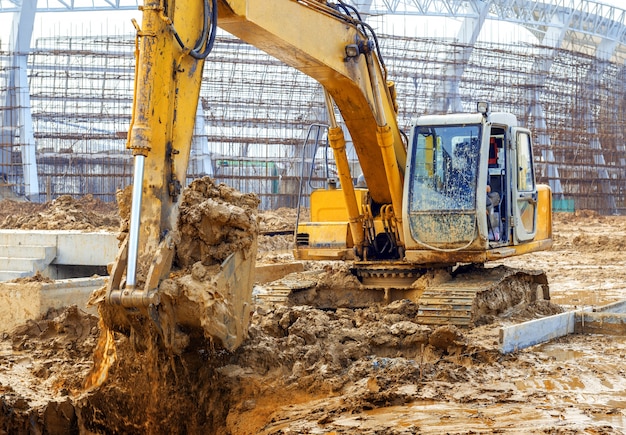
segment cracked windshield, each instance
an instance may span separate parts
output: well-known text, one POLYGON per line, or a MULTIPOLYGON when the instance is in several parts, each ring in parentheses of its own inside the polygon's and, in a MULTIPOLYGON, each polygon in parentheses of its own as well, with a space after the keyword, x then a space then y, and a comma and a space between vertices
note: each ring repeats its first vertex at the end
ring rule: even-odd
POLYGON ((411 211, 429 210, 450 211, 469 211, 475 208, 478 159, 480 148, 480 137, 481 129, 479 125, 465 126, 418 127, 414 138, 413 159, 415 163, 413 177, 415 181, 411 187, 410 197, 411 203, 410 207, 411 211))

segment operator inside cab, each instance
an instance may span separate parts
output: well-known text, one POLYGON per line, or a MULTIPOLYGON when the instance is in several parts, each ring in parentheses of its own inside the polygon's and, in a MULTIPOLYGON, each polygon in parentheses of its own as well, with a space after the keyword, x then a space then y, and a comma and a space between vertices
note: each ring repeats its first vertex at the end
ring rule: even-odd
POLYGON ((498 150, 502 148, 502 137, 490 137, 489 157, 488 161, 489 173, 487 179, 486 194, 487 192, 486 206, 487 210, 489 239, 491 241, 500 241, 500 212, 501 194, 499 190, 501 185, 500 181, 502 176, 498 158, 500 154, 498 150))

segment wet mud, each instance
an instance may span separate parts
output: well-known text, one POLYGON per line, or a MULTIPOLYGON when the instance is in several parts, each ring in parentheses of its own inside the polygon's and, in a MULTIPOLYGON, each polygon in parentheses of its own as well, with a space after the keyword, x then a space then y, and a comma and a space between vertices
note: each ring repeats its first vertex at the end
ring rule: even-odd
MULTIPOLYGON (((470 329, 425 326, 415 323, 417 306, 405 299, 388 305, 357 309, 318 310, 307 306, 254 305, 247 341, 233 352, 223 350, 210 340, 197 336, 179 354, 162 350, 156 339, 136 344, 133 336, 113 333, 115 356, 107 379, 101 386, 85 389, 85 381, 94 367, 94 351, 101 332, 96 319, 73 307, 16 329, 0 339, 0 433, 129 433, 302 434, 543 433, 620 434, 626 432, 626 373, 623 367, 626 338, 597 335, 572 335, 505 356, 498 352, 498 330, 499 326, 552 314, 552 307, 541 301, 493 318, 493 323, 470 329)), ((553 299, 564 309, 588 305, 584 298, 610 302, 626 298, 626 258, 618 239, 626 240, 626 218, 585 215, 557 215, 555 222, 555 246, 552 251, 532 254, 505 262, 514 267, 546 270, 553 299)), ((281 262, 289 254, 264 249, 261 240, 259 257, 281 262)), ((323 266, 327 281, 344 279, 340 265, 334 269, 328 264, 323 266)))

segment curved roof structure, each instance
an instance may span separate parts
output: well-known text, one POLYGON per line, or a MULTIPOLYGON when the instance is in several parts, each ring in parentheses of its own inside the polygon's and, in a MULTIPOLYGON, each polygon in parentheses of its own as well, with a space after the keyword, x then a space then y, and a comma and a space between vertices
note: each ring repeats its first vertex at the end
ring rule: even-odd
MULTIPOLYGON (((558 202, 573 199, 578 208, 592 208, 607 214, 625 211, 626 182, 624 153, 625 123, 622 106, 625 99, 626 10, 593 0, 351 0, 365 18, 374 22, 384 15, 447 17, 455 30, 454 37, 406 37, 394 34, 383 37, 383 49, 399 92, 402 125, 409 126, 411 118, 423 113, 441 113, 473 109, 473 99, 488 98, 497 109, 510 111, 534 131, 540 180, 550 184, 558 202), (536 39, 515 42, 491 41, 481 36, 489 21, 511 23, 521 27, 536 39)), ((234 157, 257 159, 260 147, 265 147, 265 157, 294 153, 266 150, 274 146, 296 145, 299 135, 288 132, 310 123, 324 122, 317 85, 284 69, 280 63, 226 37, 213 58, 219 73, 237 77, 245 84, 237 92, 245 98, 231 100, 232 88, 224 88, 223 77, 212 72, 206 74, 202 109, 197 121, 222 125, 218 134, 207 130, 202 135, 225 159, 219 161, 230 166, 234 157), (240 74, 241 65, 246 65, 256 76, 240 74), (272 115, 270 110, 281 110, 280 124, 272 115), (306 100, 306 115, 298 112, 306 100), (261 94, 268 105, 259 106, 261 94), (291 98, 275 97, 286 92, 291 98)), ((35 13, 108 10, 112 11, 137 10, 139 0, 0 0, 0 13, 15 12, 8 57, 3 62, 1 94, 5 109, 1 120, 0 143, 19 144, 22 168, 19 172, 22 193, 34 197, 41 196, 41 165, 37 166, 38 149, 49 149, 47 138, 56 138, 56 144, 87 133, 47 133, 42 130, 63 122, 69 130, 82 122, 59 121, 45 95, 65 95, 66 102, 82 99, 72 94, 72 83, 66 82, 66 89, 45 90, 44 77, 51 77, 60 65, 79 63, 70 46, 58 50, 59 41, 31 42, 35 13)), ((123 77, 124 88, 130 89, 132 50, 122 38, 94 38, 73 44, 84 52, 103 50, 94 61, 88 54, 81 65, 69 70, 82 77, 102 75, 123 77)), ((101 111, 126 110, 130 103, 128 95, 100 93, 101 111), (110 100, 122 101, 117 109, 111 109, 110 100)), ((121 132, 126 115, 116 116, 115 127, 91 126, 90 131, 103 130, 97 141, 121 132)), ((15 156, 5 147, 0 147, 0 175, 14 167, 15 156)), ((93 81, 94 94, 107 83, 93 81)), ((277 175, 284 182, 287 174, 277 175)))
MULTIPOLYGON (((491 19, 519 24, 532 32, 541 44, 552 27, 564 30, 566 34, 563 40, 572 50, 583 51, 587 48, 595 48, 605 40, 610 40, 622 45, 626 45, 626 10, 597 0, 413 0, 352 0, 347 3, 352 3, 365 15, 381 15, 388 14, 434 16, 475 19, 480 19, 485 9, 491 19)), ((24 12, 23 4, 34 6, 32 10, 40 13, 51 12, 137 10, 142 1, 136 0, 0 0, 0 13, 24 12)))

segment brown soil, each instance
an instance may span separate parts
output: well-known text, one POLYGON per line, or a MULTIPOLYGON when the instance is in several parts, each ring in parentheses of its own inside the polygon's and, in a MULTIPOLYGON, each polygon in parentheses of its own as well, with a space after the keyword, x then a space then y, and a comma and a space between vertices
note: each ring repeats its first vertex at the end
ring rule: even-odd
MULTIPOLYGON (((103 386, 84 391, 83 382, 93 365, 93 353, 98 335, 97 320, 73 308, 19 328, 0 341, 0 433, 136 433, 297 434, 548 433, 619 434, 626 432, 626 373, 623 367, 626 337, 572 335, 508 355, 498 353, 498 327, 506 324, 553 313, 552 307, 543 302, 471 330, 415 324, 416 304, 402 300, 381 308, 320 310, 314 308, 256 305, 248 339, 235 353, 214 348, 209 340, 196 340, 178 355, 165 353, 153 342, 133 343, 133 337, 114 334, 116 359, 103 386)), ((514 267, 546 270, 554 301, 566 309, 604 304, 626 298, 626 256, 622 247, 626 240, 626 217, 604 217, 589 213, 555 215, 555 249, 501 262, 514 267)), ((271 251, 259 255, 272 261, 283 261, 290 254, 271 251)), ((326 266, 327 278, 333 276, 333 267, 326 266)))
MULTIPOLYGON (((147 313, 143 309, 129 310, 121 306, 104 303, 105 287, 94 293, 92 300, 107 327, 141 336, 141 340, 149 340, 151 335, 156 334, 161 338, 158 344, 179 355, 197 334, 203 339, 214 341, 221 348, 233 350, 245 340, 252 309, 251 278, 254 271, 258 229, 258 198, 253 194, 243 194, 224 184, 216 184, 209 176, 195 180, 183 190, 180 203, 178 221, 171 237, 172 268, 168 268, 169 276, 160 283, 158 309, 147 313), (152 328, 150 319, 156 320, 157 328, 152 328)), ((137 287, 142 289, 150 266, 154 263, 153 252, 146 252, 138 258, 137 287)), ((130 189, 117 194, 122 222, 121 228, 128 229, 130 189)), ((122 233, 121 239, 128 236, 122 233)))
POLYGON ((66 194, 48 203, 41 204, 7 199, 0 201, 0 229, 47 230, 84 230, 88 231, 99 230, 117 231, 120 223, 117 206, 103 202, 89 195, 76 199, 66 194))

